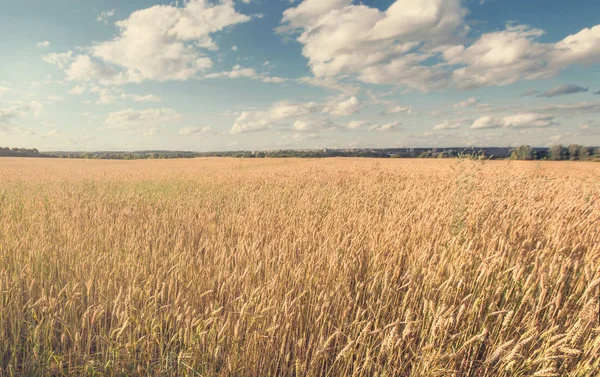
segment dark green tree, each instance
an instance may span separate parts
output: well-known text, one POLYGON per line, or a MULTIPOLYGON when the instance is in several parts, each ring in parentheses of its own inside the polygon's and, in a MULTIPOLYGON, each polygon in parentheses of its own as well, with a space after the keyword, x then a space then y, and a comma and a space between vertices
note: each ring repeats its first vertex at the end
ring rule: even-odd
POLYGON ((549 152, 549 158, 550 160, 559 161, 565 159, 566 155, 565 150, 562 145, 554 145, 549 148, 548 154, 549 152))
POLYGON ((535 154, 531 147, 528 145, 522 145, 512 150, 510 155, 510 159, 517 160, 532 160, 535 158, 535 154))

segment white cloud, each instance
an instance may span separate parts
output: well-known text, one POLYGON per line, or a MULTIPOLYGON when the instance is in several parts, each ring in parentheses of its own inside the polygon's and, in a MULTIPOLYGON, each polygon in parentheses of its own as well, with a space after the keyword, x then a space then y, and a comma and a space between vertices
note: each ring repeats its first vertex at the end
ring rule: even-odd
POLYGON ((366 83, 400 85, 425 91, 450 87, 466 89, 492 85, 506 85, 521 80, 530 80, 551 77, 572 64, 588 64, 600 62, 600 25, 584 29, 555 43, 540 43, 539 39, 545 31, 522 25, 508 24, 504 30, 482 34, 471 44, 455 43, 464 39, 469 30, 464 19, 467 13, 464 0, 395 0, 385 12, 365 5, 355 5, 352 0, 305 0, 284 12, 278 32, 295 34, 303 47, 302 53, 308 60, 309 66, 316 77, 329 77, 351 75, 366 83))
POLYGON ((450 77, 450 73, 437 65, 430 66, 422 65, 425 61, 434 56, 430 54, 409 54, 397 58, 387 63, 382 63, 365 68, 360 74, 359 79, 365 83, 385 85, 396 84, 424 91, 446 88, 449 84, 450 77))
POLYGON ((406 112, 407 115, 411 115, 413 110, 412 106, 407 106, 395 105, 397 106, 393 106, 387 109, 386 114, 396 114, 406 112))
POLYGON ((158 5, 132 13, 127 19, 117 22, 118 34, 113 40, 97 44, 91 47, 91 54, 105 63, 119 67, 123 82, 139 82, 145 80, 186 80, 213 66, 212 60, 201 53, 200 49, 214 50, 218 48, 210 35, 227 27, 248 21, 250 17, 236 12, 232 0, 224 0, 215 4, 206 0, 189 0, 183 8, 170 5, 158 5))
POLYGON ((479 102, 480 101, 476 98, 472 97, 473 98, 470 98, 461 102, 457 103, 452 106, 455 108, 463 108, 472 107, 476 106, 479 102))
POLYGON ((108 24, 108 20, 113 17, 115 13, 115 9, 111 9, 113 10, 103 11, 97 16, 96 20, 101 23, 108 24))
MULTIPOLYGON (((107 104, 111 104, 116 103, 119 99, 124 100, 129 100, 137 102, 161 102, 161 97, 151 94, 141 95, 125 93, 123 90, 118 87, 105 87, 94 85, 88 90, 92 93, 98 94, 98 99, 95 103, 102 105, 107 104)), ((70 92, 74 91, 77 87, 77 93, 81 89, 83 93, 86 89, 84 88, 86 87, 78 86, 73 89, 70 92)))
POLYGON ((559 125, 554 116, 531 112, 526 112, 524 113, 519 113, 514 115, 506 116, 502 119, 498 119, 491 116, 484 116, 474 121, 470 129, 483 129, 504 128, 515 129, 538 128, 545 128, 559 125))
POLYGON ((39 48, 48 48, 50 46, 50 42, 48 41, 42 41, 44 42, 40 42, 35 45, 39 48))
POLYGON ((235 52, 236 51, 238 50, 238 47, 235 45, 234 44, 231 48, 231 50, 235 52))
POLYGON ((137 110, 131 109, 109 113, 101 129, 106 130, 145 130, 147 133, 154 129, 153 134, 157 131, 172 125, 181 123, 185 117, 174 109, 164 108, 157 109, 137 110))
POLYGON ((453 123, 446 121, 445 122, 438 124, 433 127, 434 130, 452 130, 457 129, 461 127, 461 124, 459 123, 453 123))
POLYGON ((61 101, 65 98, 61 96, 48 96, 48 100, 53 101, 61 101))
POLYGON ((200 126, 198 127, 189 127, 181 128, 178 133, 179 135, 186 136, 191 136, 200 134, 210 132, 212 128, 209 126, 200 126))
POLYGON ((374 125, 369 128, 369 131, 388 131, 397 130, 399 129, 401 124, 398 122, 392 122, 382 125, 374 125))
POLYGON ((490 116, 483 116, 474 121, 470 128, 473 129, 491 129, 503 127, 501 121, 494 118, 490 116))
POLYGON ((446 48, 443 52, 444 57, 451 65, 464 65, 464 67, 458 68, 453 71, 453 79, 456 86, 465 89, 488 85, 506 85, 524 78, 529 79, 548 77, 552 73, 547 64, 547 59, 544 58, 548 51, 548 46, 537 43, 536 39, 545 33, 541 30, 529 28, 525 26, 513 26, 507 25, 506 29, 502 31, 483 34, 477 41, 470 46, 459 45, 446 48))
POLYGON ((585 29, 556 43, 539 43, 537 39, 546 33, 542 30, 531 28, 524 25, 509 25, 502 31, 483 34, 475 43, 467 47, 462 45, 447 47, 442 51, 446 60, 449 64, 465 66, 453 70, 453 78, 455 86, 466 89, 489 85, 506 85, 522 80, 529 80, 552 77, 563 69, 572 64, 587 64, 600 61, 600 24, 590 29, 585 29))
POLYGON ((568 36, 553 46, 551 60, 554 64, 560 67, 565 67, 572 64, 588 64, 600 62, 600 24, 590 28, 586 28, 573 35, 568 36))
POLYGON ((363 105, 354 95, 348 99, 344 101, 338 102, 333 102, 329 104, 322 112, 328 113, 332 115, 336 115, 341 116, 350 115, 356 113, 360 111, 363 105))
POLYGON ((73 60, 73 51, 69 51, 65 53, 53 53, 47 54, 42 56, 42 59, 46 62, 56 66, 61 69, 65 69, 73 60))
POLYGON ((299 120, 295 122, 293 126, 293 130, 300 132, 314 132, 321 131, 334 128, 334 126, 329 119, 308 119, 306 120, 299 120))
POLYGON ((73 61, 69 67, 65 71, 68 81, 81 81, 85 82, 94 81, 98 81, 104 84, 111 84, 116 81, 120 81, 118 72, 111 68, 105 65, 94 61, 87 55, 79 55, 74 57, 73 61))
POLYGON ((287 120, 315 113, 319 111, 319 105, 313 102, 296 104, 287 101, 283 101, 275 104, 268 110, 244 111, 237 117, 231 130, 231 134, 263 130, 271 128, 280 121, 287 120))
POLYGON ((351 97, 347 99, 334 98, 323 104, 314 102, 300 103, 294 103, 286 101, 282 101, 275 104, 268 110, 262 110, 244 111, 237 117, 231 130, 232 134, 270 129, 271 128, 278 125, 293 124, 291 128, 298 130, 323 130, 332 127, 331 123, 326 117, 327 115, 340 116, 344 116, 356 113, 362 108, 363 104, 355 97, 351 97))
POLYGON ((103 105, 116 103, 119 95, 118 90, 114 90, 109 88, 97 86, 93 86, 90 90, 90 92, 98 94, 98 99, 95 104, 103 105))
POLYGON ((231 71, 225 71, 218 73, 212 73, 204 76, 204 78, 236 78, 245 77, 254 78, 258 78, 256 71, 252 68, 245 68, 239 65, 235 65, 231 71))
POLYGON ((292 139, 297 142, 299 142, 307 140, 316 140, 321 138, 319 134, 313 133, 295 133, 292 135, 292 139))
POLYGON ((355 74, 363 81, 371 83, 394 84, 402 84, 411 87, 423 88, 428 82, 441 79, 437 67, 427 67, 419 64, 431 56, 425 52, 413 53, 421 46, 433 47, 447 41, 449 37, 459 34, 463 34, 466 29, 464 19, 467 11, 462 5, 460 0, 411 0, 395 1, 385 12, 363 5, 353 5, 351 0, 305 0, 296 7, 285 10, 281 25, 277 30, 282 33, 299 31, 297 39, 303 46, 303 54, 309 61, 309 65, 316 77, 331 76, 342 74, 355 74))
POLYGON ((289 81, 289 79, 278 77, 269 76, 267 73, 259 73, 253 68, 246 68, 239 65, 234 65, 230 71, 215 72, 203 76, 202 78, 205 79, 226 78, 230 79, 245 78, 249 78, 255 80, 259 80, 265 83, 273 83, 278 84, 285 83, 289 81))
POLYGON ((121 96, 122 99, 131 99, 136 102, 160 102, 161 98, 158 96, 152 94, 144 95, 135 95, 122 93, 121 96))
POLYGON ((346 124, 346 128, 351 129, 357 129, 370 125, 370 122, 366 121, 358 120, 354 120, 356 121, 351 121, 346 124))
POLYGON ((505 117, 503 120, 504 127, 509 128, 544 128, 558 125, 553 116, 547 115, 543 115, 535 113, 523 113, 505 117))
POLYGON ((261 80, 262 81, 266 83, 274 83, 279 84, 283 83, 288 82, 288 79, 280 77, 261 76, 260 78, 261 80))

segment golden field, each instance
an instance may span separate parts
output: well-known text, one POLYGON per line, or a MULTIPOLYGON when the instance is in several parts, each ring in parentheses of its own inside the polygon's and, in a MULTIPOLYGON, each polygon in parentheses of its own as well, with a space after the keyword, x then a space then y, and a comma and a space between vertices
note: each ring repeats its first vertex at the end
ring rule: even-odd
POLYGON ((598 304, 600 296, 600 163, 445 160, 371 160, 367 159, 275 160, 210 159, 121 161, 19 159, 0 158, 0 376, 88 375, 240 376, 596 376, 600 367, 600 333, 598 304))

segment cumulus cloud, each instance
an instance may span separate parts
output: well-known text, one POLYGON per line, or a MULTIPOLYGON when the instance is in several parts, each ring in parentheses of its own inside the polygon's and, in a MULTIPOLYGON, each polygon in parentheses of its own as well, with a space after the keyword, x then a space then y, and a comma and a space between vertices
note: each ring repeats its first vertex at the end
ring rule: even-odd
POLYGON ((438 124, 433 127, 434 130, 452 130, 457 129, 461 127, 461 124, 459 123, 454 123, 446 121, 445 122, 438 124))
POLYGON ((281 121, 319 112, 319 105, 313 102, 305 103, 293 103, 286 101, 282 101, 277 103, 267 110, 244 111, 237 117, 231 130, 231 134, 237 134, 245 132, 249 132, 263 130, 271 128, 276 124, 281 121))
MULTIPOLYGON (((138 102, 161 102, 161 97, 153 94, 139 95, 126 93, 118 87, 106 87, 95 85, 89 89, 90 92, 98 95, 98 99, 95 104, 103 105, 116 103, 119 99, 138 102)), ((77 93, 80 91, 85 92, 85 87, 81 86, 77 86, 71 90, 70 93, 74 91, 77 93)))
POLYGON ((236 65, 229 71, 225 71, 217 73, 213 73, 205 75, 204 78, 237 78, 244 77, 255 78, 258 76, 256 72, 253 68, 245 68, 240 65, 236 65))
POLYGON ((474 121, 470 128, 473 129, 491 129, 503 127, 501 121, 496 119, 491 116, 484 116, 479 118, 474 121))
POLYGON ((361 120, 354 120, 356 121, 351 121, 346 124, 345 127, 352 130, 361 128, 370 125, 370 122, 361 120))
POLYGON ((94 56, 105 62, 121 67, 131 75, 152 80, 186 80, 211 67, 212 60, 200 53, 199 48, 214 50, 218 48, 210 35, 227 27, 248 21, 251 17, 235 12, 233 1, 227 0, 214 4, 206 0, 189 0, 182 9, 171 5, 159 5, 134 12, 126 19, 116 23, 120 33, 113 40, 97 44, 91 49, 94 56))
POLYGON ((47 54, 42 56, 42 60, 46 62, 56 66, 61 69, 65 69, 73 60, 73 51, 69 51, 65 53, 53 53, 47 54))
POLYGON ((73 58, 73 61, 65 71, 68 81, 80 81, 84 82, 95 81, 99 81, 100 83, 109 84, 123 80, 119 78, 124 75, 118 73, 116 70, 111 67, 95 61, 87 55, 80 55, 73 58))
POLYGON ((407 115, 411 115, 413 110, 413 107, 409 105, 410 106, 406 106, 396 105, 397 106, 392 106, 388 108, 385 112, 385 114, 393 114, 406 113, 407 115))
POLYGON ((198 135, 204 133, 210 132, 212 128, 209 126, 201 126, 197 127, 189 127, 181 128, 178 133, 179 135, 184 136, 191 136, 198 135))
POLYGON ((409 54, 422 44, 433 46, 446 41, 448 36, 465 31, 464 18, 467 12, 459 0, 412 0, 396 1, 385 11, 363 5, 353 5, 351 0, 305 0, 296 6, 285 11, 278 32, 298 34, 297 39, 303 46, 303 54, 308 60, 310 68, 317 77, 335 76, 341 74, 356 74, 364 81, 372 83, 402 83, 412 87, 421 87, 421 81, 438 76, 435 70, 418 64, 427 59, 427 54, 409 54))
POLYGON ((378 125, 374 125, 368 128, 369 131, 390 131, 397 130, 401 129, 401 123, 397 122, 386 123, 388 124, 378 125))
POLYGON ((558 125, 553 116, 534 113, 523 113, 505 117, 503 120, 504 127, 509 128, 544 128, 558 125))
POLYGON ((445 47, 442 51, 445 60, 450 64, 464 67, 456 68, 452 73, 454 85, 459 88, 467 89, 490 85, 506 85, 522 80, 531 80, 552 77, 568 66, 574 64, 587 64, 600 61, 600 24, 590 29, 585 29, 556 43, 539 43, 539 38, 546 33, 542 30, 533 28, 523 25, 509 25, 502 31, 482 34, 471 46, 458 45, 445 47))
POLYGON ((396 0, 384 11, 364 5, 355 5, 352 0, 305 0, 285 11, 277 31, 281 33, 294 34, 303 47, 302 53, 308 60, 308 65, 316 77, 329 77, 351 75, 366 83, 399 85, 426 91, 434 89, 452 87, 468 89, 492 85, 505 85, 521 80, 529 80, 551 77, 572 64, 588 64, 600 61, 600 25, 582 30, 555 43, 542 43, 538 40, 546 32, 525 25, 509 24, 503 30, 481 34, 473 43, 463 44, 455 42, 463 40, 469 30, 465 20, 467 10, 463 1, 455 0, 396 0))
POLYGON ((549 89, 544 92, 538 94, 537 97, 544 97, 549 98, 559 96, 579 93, 588 91, 588 89, 577 85, 562 85, 549 89))
POLYGON ((473 97, 466 100, 460 102, 453 105, 454 108, 463 108, 472 107, 476 106, 479 102, 480 101, 476 98, 473 97))
POLYGON ((443 50, 444 59, 452 65, 464 67, 454 69, 452 73, 453 81, 458 88, 467 89, 490 85, 506 85, 522 79, 533 79, 547 77, 554 73, 552 68, 548 64, 549 46, 537 43, 537 39, 545 33, 541 30, 519 25, 515 26, 507 25, 506 30, 484 34, 470 46, 459 45, 448 47, 443 50))
POLYGON ((203 54, 201 50, 215 50, 219 48, 212 38, 213 34, 231 26, 249 21, 250 17, 239 13, 235 10, 233 0, 222 0, 215 3, 207 0, 191 0, 184 3, 183 8, 176 5, 158 5, 133 12, 127 19, 116 22, 118 33, 112 40, 101 42, 89 47, 87 53, 75 57, 71 51, 66 55, 49 54, 43 57, 44 60, 65 69, 68 80, 87 81, 97 81, 107 85, 133 82, 137 83, 147 80, 165 81, 170 80, 187 80, 212 67, 213 63, 211 59, 203 54))
POLYGON ((35 45, 39 48, 48 48, 50 46, 50 42, 46 40, 47 41, 40 42, 35 45))
POLYGON ((327 115, 338 116, 346 116, 359 112, 364 104, 354 96, 347 99, 334 98, 323 104, 314 102, 300 103, 295 103, 287 101, 282 101, 275 104, 268 110, 255 110, 242 112, 235 120, 231 132, 233 134, 256 131, 265 130, 284 123, 288 124, 292 124, 292 129, 299 131, 304 131, 309 130, 314 131, 326 129, 332 126, 330 121, 326 117, 327 115))
POLYGON ((545 128, 560 125, 555 119, 555 116, 531 112, 528 113, 521 113, 504 117, 500 119, 489 116, 483 116, 474 121, 470 128, 473 129, 485 129, 504 128, 515 129, 538 128, 545 128))
POLYGON ((160 102, 161 98, 158 96, 152 94, 142 95, 136 95, 123 93, 120 98, 123 99, 130 99, 136 102, 160 102))
POLYGON ((154 128, 154 133, 168 126, 181 123, 185 117, 175 110, 167 108, 158 108, 156 109, 138 110, 130 109, 109 113, 101 129, 104 130, 126 130, 130 131, 141 130, 148 132, 154 128))
POLYGON ((234 65, 231 70, 227 71, 215 72, 207 74, 202 77, 204 79, 208 79, 225 78, 229 79, 246 78, 257 80, 261 81, 265 83, 270 83, 279 84, 287 82, 291 80, 285 78, 279 77, 269 76, 268 73, 260 72, 262 73, 256 72, 255 68, 250 68, 244 67, 240 65, 234 65))
POLYGON ((335 128, 332 122, 328 119, 324 119, 312 118, 314 119, 300 120, 296 121, 293 126, 293 130, 299 132, 316 132, 335 128))
POLYGON ((354 95, 348 99, 344 101, 331 103, 324 108, 323 112, 328 113, 332 115, 337 115, 341 116, 354 114, 360 111, 363 105, 354 95))

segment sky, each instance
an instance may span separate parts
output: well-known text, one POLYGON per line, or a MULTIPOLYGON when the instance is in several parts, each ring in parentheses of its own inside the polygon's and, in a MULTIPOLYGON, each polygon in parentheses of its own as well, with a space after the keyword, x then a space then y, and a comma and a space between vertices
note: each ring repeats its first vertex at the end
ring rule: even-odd
POLYGON ((600 145, 600 1, 594 0, 217 0, 160 1, 140 0, 40 0, 18 1, 0 0, 0 146, 31 148, 47 151, 183 150, 196 151, 331 148, 375 148, 530 145, 540 147, 556 144, 600 145))

